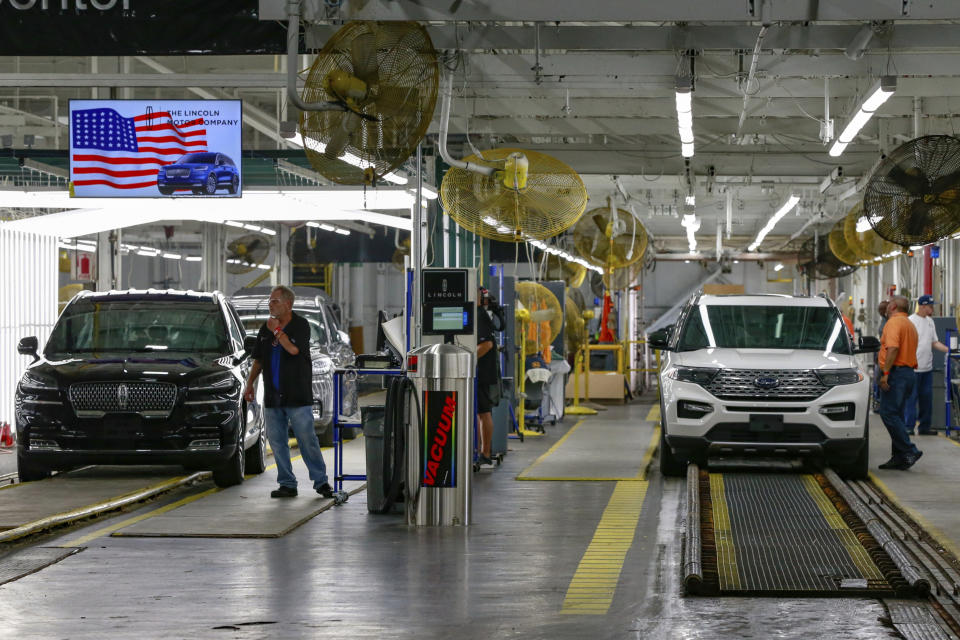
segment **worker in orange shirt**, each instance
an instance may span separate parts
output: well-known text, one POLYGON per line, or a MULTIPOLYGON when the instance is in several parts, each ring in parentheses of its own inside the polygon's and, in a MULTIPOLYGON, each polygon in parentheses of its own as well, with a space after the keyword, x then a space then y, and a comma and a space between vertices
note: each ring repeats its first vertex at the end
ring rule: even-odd
POLYGON ((907 470, 922 456, 922 452, 912 443, 903 419, 904 409, 913 391, 916 381, 918 332, 907 316, 908 300, 902 296, 894 296, 889 303, 886 320, 881 338, 881 348, 877 358, 880 371, 880 416, 891 438, 892 448, 892 458, 878 467, 882 469, 907 470))

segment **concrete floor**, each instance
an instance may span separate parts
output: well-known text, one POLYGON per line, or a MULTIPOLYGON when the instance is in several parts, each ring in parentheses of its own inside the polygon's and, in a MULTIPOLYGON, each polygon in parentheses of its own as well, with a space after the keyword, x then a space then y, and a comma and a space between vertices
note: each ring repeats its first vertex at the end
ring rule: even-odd
MULTIPOLYGON (((637 525, 623 563, 609 609, 601 615, 562 614, 566 593, 617 483, 581 481, 518 482, 513 478, 554 445, 575 422, 569 416, 563 424, 548 428, 546 437, 508 442, 511 450, 501 467, 474 473, 475 524, 468 528, 410 529, 399 516, 368 515, 363 492, 352 497, 348 504, 325 511, 280 539, 217 539, 96 537, 86 542, 84 550, 38 572, 0 587, 0 602, 5 603, 0 638, 438 638, 646 638, 888 638, 893 631, 880 622, 886 611, 880 601, 864 599, 683 598, 679 582, 684 480, 661 478, 654 463, 637 525)), ((601 418, 643 423, 650 404, 611 407, 601 418)), ((39 544, 53 547, 111 524, 103 520, 39 544)), ((263 478, 264 492, 246 498, 252 511, 257 500, 268 502, 272 478, 263 478)), ((240 507, 232 516, 242 521, 245 512, 240 507)))

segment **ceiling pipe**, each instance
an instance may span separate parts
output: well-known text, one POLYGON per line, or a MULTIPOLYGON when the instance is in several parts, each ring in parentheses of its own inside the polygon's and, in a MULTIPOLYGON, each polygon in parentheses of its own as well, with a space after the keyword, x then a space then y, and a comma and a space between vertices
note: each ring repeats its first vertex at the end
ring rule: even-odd
POLYGON ((750 84, 755 78, 762 42, 768 29, 768 25, 762 25, 756 41, 750 66, 747 78, 742 86, 743 92, 743 104, 739 119, 738 127, 736 136, 739 138, 747 115, 747 109, 750 98, 749 89, 750 84))
POLYGON ((299 51, 299 38, 301 7, 301 0, 288 0, 287 7, 288 26, 287 31, 287 93, 289 101, 301 111, 346 111, 346 107, 341 104, 332 102, 308 103, 302 101, 297 91, 297 71, 298 67, 297 58, 299 51))
POLYGON ((438 150, 442 158, 449 166, 458 168, 488 176, 494 175, 495 171, 494 167, 489 167, 452 158, 447 149, 447 140, 452 92, 453 73, 448 73, 444 81, 441 109, 440 129, 438 143, 438 150))

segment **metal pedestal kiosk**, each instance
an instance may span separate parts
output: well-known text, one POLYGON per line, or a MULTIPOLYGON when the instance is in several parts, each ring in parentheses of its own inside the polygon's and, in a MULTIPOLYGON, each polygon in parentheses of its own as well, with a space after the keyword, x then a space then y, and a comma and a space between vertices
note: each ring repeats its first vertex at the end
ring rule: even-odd
POLYGON ((407 485, 410 495, 406 505, 407 524, 419 526, 465 526, 471 523, 471 482, 475 410, 474 387, 476 360, 474 353, 456 344, 432 344, 415 349, 408 354, 408 377, 412 379, 417 391, 421 412, 421 422, 410 421, 407 442, 407 485))

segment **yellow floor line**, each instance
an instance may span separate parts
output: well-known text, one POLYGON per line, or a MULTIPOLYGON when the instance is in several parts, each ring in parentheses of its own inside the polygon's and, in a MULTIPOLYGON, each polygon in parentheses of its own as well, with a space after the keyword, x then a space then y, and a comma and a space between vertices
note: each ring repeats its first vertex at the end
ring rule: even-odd
POLYGON ((846 524, 834 505, 812 475, 807 474, 802 477, 804 487, 816 505, 823 515, 841 544, 847 552, 851 560, 857 567, 864 578, 882 580, 884 577, 854 533, 846 524))
POLYGON ((722 474, 710 473, 709 477, 710 483, 710 492, 714 521, 714 528, 715 544, 717 551, 718 571, 721 590, 737 590, 741 588, 737 562, 735 542, 733 536, 725 494, 725 486, 722 474))
MULTIPOLYGON (((100 528, 90 533, 56 545, 58 547, 75 547, 84 545, 95 539, 149 518, 160 515, 222 490, 218 486, 149 511, 100 528)), ((264 473, 276 468, 276 462, 265 468, 264 473)), ((301 459, 302 456, 291 457, 291 462, 301 459)), ((249 479, 255 476, 244 476, 249 479)))
POLYGON ((627 553, 632 545, 648 485, 646 481, 618 482, 605 510, 593 538, 582 558, 568 588, 560 614, 603 615, 607 613, 612 602, 627 553))
POLYGON ((551 454, 584 423, 585 419, 580 419, 553 445, 544 453, 540 456, 530 465, 515 478, 520 481, 524 475, 543 460, 551 454))
POLYGON ((658 404, 654 404, 650 409, 645 419, 647 421, 656 422, 660 422, 660 408, 658 404))

